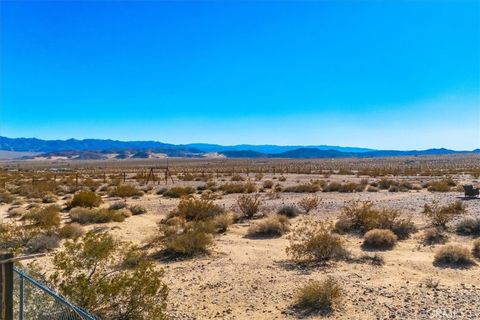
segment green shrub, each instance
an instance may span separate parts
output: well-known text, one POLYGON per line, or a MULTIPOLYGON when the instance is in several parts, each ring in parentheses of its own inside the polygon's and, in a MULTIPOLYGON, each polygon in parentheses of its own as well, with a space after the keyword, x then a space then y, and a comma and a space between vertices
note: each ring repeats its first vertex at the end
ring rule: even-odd
POLYGON ((256 194, 254 195, 243 195, 238 198, 236 202, 236 204, 240 211, 246 218, 250 218, 254 216, 259 210, 262 203, 260 197, 260 195, 256 194))
POLYGON ((455 267, 470 266, 476 263, 473 260, 470 252, 467 248, 455 245, 447 245, 440 248, 436 253, 434 257, 434 264, 445 266, 455 267))
POLYGON ((330 277, 323 281, 312 281, 299 289, 296 295, 296 300, 294 306, 296 308, 309 313, 318 312, 326 314, 333 312, 334 308, 339 307, 343 299, 343 289, 337 281, 330 277))
POLYGON ((320 221, 302 220, 299 225, 292 233, 290 239, 290 246, 286 248, 287 254, 291 255, 293 260, 299 262, 325 262, 329 260, 335 260, 342 259, 348 256, 348 253, 344 246, 344 243, 341 237, 332 233, 333 230, 331 225, 320 221))
POLYGON ((448 223, 458 216, 464 214, 466 211, 465 207, 463 203, 459 201, 455 201, 447 205, 441 206, 436 202, 433 202, 431 205, 427 204, 424 205, 423 214, 429 219, 430 223, 434 226, 441 227, 445 228, 447 223, 448 223))
POLYGON ((369 231, 364 235, 363 247, 370 249, 390 249, 394 247, 397 241, 397 237, 391 230, 385 229, 373 229, 369 231))
POLYGON ((280 237, 285 233, 289 231, 289 227, 290 223, 287 217, 280 215, 272 215, 256 222, 250 226, 247 232, 248 236, 253 238, 258 237, 280 237))
POLYGON ((61 220, 59 207, 55 205, 51 205, 43 208, 34 209, 26 214, 23 218, 30 221, 37 227, 48 230, 58 227, 60 224, 61 220))
POLYGON ((173 187, 163 193, 163 196, 173 198, 178 198, 187 196, 195 193, 195 189, 193 187, 189 186, 184 186, 186 187, 173 187))
POLYGON ((99 318, 108 320, 119 319, 152 319, 167 320, 166 305, 168 289, 163 282, 163 270, 155 267, 153 263, 143 258, 135 264, 128 268, 120 267, 125 265, 132 249, 131 245, 114 240, 109 234, 89 232, 81 240, 67 241, 64 249, 56 253, 53 259, 53 266, 54 272, 49 278, 49 283, 53 284, 55 289, 72 302, 85 309, 99 318))
POLYGON ((77 222, 81 224, 99 223, 118 222, 123 222, 126 218, 125 214, 120 211, 105 209, 106 208, 98 209, 76 208, 70 209, 70 215, 72 222, 77 222))
POLYGON ((245 184, 241 183, 226 183, 222 185, 218 188, 226 194, 241 193, 245 193, 246 189, 245 184))
POLYGON ((162 225, 160 227, 161 232, 160 241, 162 248, 167 255, 189 257, 200 254, 205 254, 213 244, 213 237, 212 235, 215 231, 215 225, 210 221, 196 221, 186 222, 184 219, 183 222, 174 224, 162 225))
POLYGON ((84 191, 86 190, 82 191, 78 192, 80 193, 75 194, 73 198, 68 206, 71 208, 78 207, 86 207, 90 208, 97 207, 102 203, 102 198, 94 192, 90 191, 84 191))

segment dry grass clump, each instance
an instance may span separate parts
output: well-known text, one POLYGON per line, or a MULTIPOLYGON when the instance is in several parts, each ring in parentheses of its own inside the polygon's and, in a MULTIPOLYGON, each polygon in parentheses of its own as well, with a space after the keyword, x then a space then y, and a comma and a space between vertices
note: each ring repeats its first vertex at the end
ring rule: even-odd
POLYGON ((450 178, 451 179, 446 179, 438 181, 435 181, 428 183, 428 187, 427 190, 431 192, 446 192, 450 191, 451 187, 457 186, 456 185, 456 183, 450 178))
POLYGON ((189 186, 184 186, 186 187, 173 187, 163 192, 163 196, 171 198, 178 198, 187 196, 195 193, 195 189, 193 187, 189 186))
POLYGON ((128 207, 128 208, 132 214, 133 215, 138 215, 145 214, 147 211, 143 206, 139 205, 132 205, 128 207))
POLYGON ((124 184, 114 187, 109 193, 109 195, 113 197, 119 197, 123 198, 139 196, 143 195, 143 192, 135 187, 135 186, 128 184, 124 184))
POLYGON ((126 217, 125 213, 121 211, 111 210, 103 208, 101 209, 77 208, 74 208, 70 210, 70 215, 72 222, 76 222, 82 224, 100 223, 117 222, 123 222, 126 217))
POLYGON ((233 181, 237 181, 235 182, 241 181, 245 181, 245 178, 238 174, 234 175, 233 175, 230 180, 233 181))
POLYGON ((430 245, 439 244, 443 244, 447 242, 448 240, 448 236, 444 231, 442 228, 438 228, 432 227, 434 228, 429 228, 424 231, 424 235, 423 240, 425 244, 430 245))
POLYGON ((299 201, 298 206, 302 209, 308 214, 311 211, 315 209, 319 206, 320 202, 320 200, 318 196, 310 196, 312 197, 306 196, 299 201))
POLYGON ((461 246, 455 245, 445 245, 439 249, 436 253, 434 257, 434 265, 453 267, 467 267, 475 264, 475 263, 470 252, 467 248, 461 246))
POLYGON ((395 233, 398 239, 405 239, 409 237, 411 233, 416 232, 416 228, 410 218, 403 218, 401 212, 395 209, 378 209, 373 207, 373 203, 371 202, 352 201, 344 207, 341 215, 335 225, 336 231, 342 233, 358 233, 363 234, 373 229, 388 229, 395 233))
POLYGON ((367 232, 364 236, 363 247, 369 249, 378 249, 383 250, 390 249, 394 247, 397 241, 397 237, 391 230, 385 229, 374 229, 367 232))
POLYGON ((216 215, 212 220, 213 223, 218 233, 222 233, 226 232, 231 224, 233 224, 234 218, 232 213, 223 213, 225 214, 216 215))
POLYGON ((300 210, 293 205, 284 205, 277 210, 277 214, 280 215, 290 218, 293 218, 299 215, 300 214, 300 210))
POLYGON ((302 193, 314 193, 319 191, 320 190, 320 186, 319 185, 310 183, 311 184, 297 184, 299 185, 285 187, 283 191, 285 192, 302 193))
POLYGON ((253 238, 260 237, 280 237, 285 233, 289 231, 290 222, 287 217, 280 215, 272 215, 256 222, 250 226, 247 232, 248 236, 253 238))
POLYGON ((213 244, 213 234, 216 228, 211 221, 192 221, 188 222, 182 218, 178 218, 173 222, 160 225, 160 236, 158 240, 165 254, 172 257, 191 257, 200 254, 205 254, 213 244))
POLYGON ((236 202, 236 204, 238 208, 245 218, 252 218, 260 209, 262 202, 259 194, 254 194, 256 195, 243 195, 238 198, 236 202))
POLYGON ((340 284, 332 277, 329 277, 322 281, 312 281, 299 289, 296 295, 296 299, 294 307, 308 313, 312 313, 317 312, 325 314, 331 313, 335 308, 339 306, 343 299, 343 290, 340 284))
POLYGON ((480 239, 478 239, 473 242, 472 255, 478 259, 480 259, 480 239))
POLYGON ((77 223, 70 223, 72 224, 67 224, 62 227, 58 230, 58 234, 61 238, 66 239, 75 239, 80 237, 84 235, 84 231, 81 225, 77 223))
POLYGON ((4 203, 8 204, 13 202, 15 199, 16 198, 9 193, 5 192, 1 192, 0 195, 0 203, 4 203))
POLYGON ((458 234, 474 236, 480 236, 480 217, 466 217, 458 222, 456 226, 456 231, 458 234))
POLYGON ((348 253, 344 246, 344 242, 340 236, 333 233, 333 229, 331 224, 320 221, 316 221, 309 219, 305 219, 299 223, 298 227, 294 229, 290 236, 290 245, 286 250, 295 262, 320 262, 322 263, 331 260, 335 260, 342 259, 348 256, 348 253))
POLYGON ((430 223, 434 226, 441 227, 445 228, 447 224, 458 216, 464 214, 466 211, 464 204, 460 201, 456 201, 449 204, 442 206, 440 206, 437 202, 433 202, 431 205, 427 204, 424 205, 423 214, 428 218, 430 223))
POLYGON ((171 212, 169 216, 175 216, 180 217, 188 221, 195 220, 206 220, 212 218, 216 216, 224 213, 224 209, 216 204, 210 200, 194 198, 185 198, 181 199, 176 209, 171 212))
POLYGON ((59 226, 61 221, 60 213, 60 208, 55 205, 50 205, 43 208, 36 208, 32 210, 23 216, 23 219, 31 221, 34 226, 46 230, 50 230, 59 226))
POLYGON ((69 208, 80 207, 86 207, 90 208, 97 207, 102 203, 102 198, 94 192, 92 191, 83 190, 74 195, 73 199, 72 199, 68 205, 69 208))

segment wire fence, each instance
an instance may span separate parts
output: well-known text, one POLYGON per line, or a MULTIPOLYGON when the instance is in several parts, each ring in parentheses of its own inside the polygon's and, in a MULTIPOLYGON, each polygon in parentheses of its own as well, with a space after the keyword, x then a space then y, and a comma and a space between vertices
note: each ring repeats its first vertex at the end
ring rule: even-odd
POLYGON ((42 320, 98 320, 98 319, 79 307, 73 304, 60 295, 28 275, 20 269, 14 268, 14 285, 13 296, 14 306, 13 311, 14 319, 25 320, 35 319, 42 320))

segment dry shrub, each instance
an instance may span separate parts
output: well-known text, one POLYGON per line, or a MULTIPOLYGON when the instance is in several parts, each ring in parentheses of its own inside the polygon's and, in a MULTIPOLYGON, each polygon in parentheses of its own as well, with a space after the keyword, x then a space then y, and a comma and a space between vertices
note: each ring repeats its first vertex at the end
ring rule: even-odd
POLYGON ((84 231, 80 224, 76 223, 70 223, 72 224, 67 224, 58 230, 58 234, 61 238, 66 239, 75 239, 81 237, 84 233, 84 231))
POLYGON ((58 206, 54 205, 50 205, 43 208, 38 208, 34 209, 26 214, 23 218, 32 222, 34 226, 43 229, 49 230, 58 227, 60 224, 61 219, 60 214, 60 210, 58 206))
POLYGON ((118 201, 113 203, 109 206, 110 211, 111 210, 119 210, 127 207, 129 205, 125 202, 127 201, 118 201))
POLYGON ((55 194, 48 192, 50 193, 45 194, 42 198, 42 202, 45 203, 55 203, 58 199, 58 198, 55 194))
POLYGON ((172 256, 189 257, 200 254, 207 253, 209 248, 213 245, 213 238, 212 233, 215 232, 215 227, 211 221, 194 221, 188 222, 180 218, 177 222, 160 226, 161 234, 159 240, 165 254, 172 256))
POLYGON ((236 182, 240 181, 244 181, 245 179, 245 178, 238 174, 235 175, 231 177, 231 181, 236 181, 236 182))
POLYGON ((123 184, 118 186, 117 186, 110 191, 109 194, 110 196, 117 197, 125 198, 129 197, 140 196, 144 193, 138 189, 134 186, 129 184, 123 184))
POLYGON ((342 259, 348 256, 348 253, 344 246, 344 243, 342 239, 339 235, 333 234, 333 229, 331 224, 325 222, 306 219, 299 223, 298 227, 293 230, 290 237, 290 246, 286 248, 287 254, 291 255, 293 260, 297 262, 325 262, 331 260, 335 260, 342 259))
POLYGON ((249 181, 245 183, 244 188, 245 186, 245 191, 243 192, 248 193, 252 193, 257 192, 257 187, 255 183, 249 181))
POLYGON ((320 186, 316 184, 300 184, 293 186, 289 186, 284 189, 284 192, 303 193, 314 193, 320 190, 320 186))
POLYGON ((352 201, 344 207, 341 215, 335 225, 336 231, 342 233, 365 233, 373 229, 388 229, 395 233, 399 239, 404 239, 408 238, 410 234, 416 231, 416 227, 410 219, 402 216, 401 212, 395 209, 378 209, 373 207, 373 203, 368 201, 364 202, 358 201, 352 201))
POLYGON ((222 185, 218 188, 226 194, 240 193, 244 193, 246 191, 245 184, 241 183, 226 183, 222 185))
POLYGON ((255 176, 255 180, 257 181, 261 181, 263 178, 265 176, 261 173, 256 173, 255 176))
POLYGON ((243 195, 238 198, 236 202, 236 204, 240 211, 246 218, 250 218, 254 216, 259 210, 262 202, 259 194, 254 194, 256 195, 243 195))
POLYGON ((457 267, 467 267, 475 264, 472 258, 470 251, 466 248, 461 246, 455 245, 447 245, 440 248, 436 253, 434 257, 434 264, 442 266, 457 267))
POLYGON ((177 216, 185 219, 189 221, 192 220, 204 220, 209 219, 217 215, 224 213, 224 209, 213 202, 214 201, 209 200, 193 198, 182 198, 174 211, 169 214, 172 216, 177 216))
POLYGON ((369 192, 378 192, 378 188, 370 185, 370 186, 367 187, 366 191, 369 192))
POLYGON ((282 175, 283 176, 281 176, 277 179, 281 182, 283 182, 287 180, 287 178, 286 177, 282 175))
POLYGON ((283 205, 282 207, 277 210, 277 214, 280 215, 290 218, 293 218, 299 215, 300 213, 299 209, 292 205, 283 205))
POLYGON ((263 183, 263 188, 266 189, 271 189, 274 185, 273 181, 271 180, 265 180, 263 183))
POLYGON ((466 211, 464 204, 460 201, 456 201, 449 204, 442 206, 440 206, 437 202, 433 202, 431 205, 427 204, 424 205, 423 213, 430 221, 433 226, 441 227, 445 228, 447 223, 451 221, 456 217, 465 213, 466 211))
POLYGON ((323 188, 323 192, 338 192, 342 186, 341 183, 335 182, 331 182, 323 188))
POLYGON ((12 194, 6 192, 2 192, 1 194, 0 192, 0 203, 12 203, 15 199, 15 197, 11 195, 12 194))
POLYGON ((318 312, 326 314, 332 312, 336 307, 340 306, 343 296, 343 290, 340 284, 332 277, 329 277, 322 281, 312 281, 299 289, 296 295, 296 299, 294 307, 308 313, 318 312))
POLYGON ((480 236, 480 217, 466 217, 458 222, 456 226, 456 232, 463 235, 478 236, 480 236))
POLYGON ((400 190, 401 189, 397 186, 392 185, 392 187, 391 185, 388 189, 388 192, 399 192, 400 190))
POLYGON ((132 215, 138 215, 145 214, 147 211, 143 206, 139 205, 132 205, 127 209, 129 209, 132 215))
POLYGON ((51 234, 53 235, 47 234, 39 234, 31 239, 27 244, 27 249, 29 253, 39 253, 52 250, 59 247, 60 239, 58 236, 51 234))
POLYGON ((299 201, 298 206, 302 209, 308 214, 311 211, 315 209, 319 206, 320 202, 320 200, 318 196, 310 196, 312 197, 306 196, 299 201))
POLYGON ((383 190, 387 190, 388 189, 392 186, 399 186, 399 182, 397 181, 392 180, 383 178, 378 182, 378 188, 383 190))
POLYGON ((54 182, 42 181, 38 181, 33 184, 24 184, 19 186, 19 187, 13 192, 19 194, 27 198, 41 198, 46 194, 50 192, 51 193, 55 193, 56 187, 57 189, 57 184, 54 182))
POLYGON ((430 245, 439 244, 443 244, 447 242, 448 240, 448 236, 444 231, 443 229, 439 228, 429 228, 424 231, 424 237, 423 239, 425 244, 430 245))
POLYGON ((350 182, 348 183, 342 184, 338 190, 338 192, 345 193, 357 192, 361 192, 364 191, 365 187, 364 185, 355 183, 354 182, 350 182))
POLYGON ((480 259, 480 239, 478 239, 473 242, 472 255, 478 259, 480 259))
POLYGON ((429 183, 428 186, 427 190, 431 192, 446 192, 450 191, 450 186, 448 182, 449 181, 445 181, 441 180, 443 181, 434 181, 429 183))
POLYGON ((233 223, 233 214, 231 213, 223 213, 225 214, 216 215, 212 220, 215 226, 218 233, 223 233, 227 231, 229 226, 233 223))
POLYGON ((363 246, 368 249, 380 249, 384 250, 386 249, 390 249, 394 247, 397 241, 397 237, 391 230, 385 229, 374 229, 367 232, 364 236, 363 246))
POLYGON ((280 215, 272 215, 256 222, 249 227, 247 234, 248 236, 253 238, 258 237, 280 237, 285 233, 289 231, 290 222, 287 217, 280 215))
POLYGON ((70 217, 73 222, 77 222, 81 224, 100 223, 106 223, 114 221, 115 222, 123 222, 126 218, 125 214, 119 211, 106 209, 105 208, 99 209, 76 208, 70 209, 70 217))
POLYGON ((102 203, 102 198, 94 192, 92 191, 88 191, 84 190, 79 192, 75 194, 73 198, 69 204, 68 207, 72 208, 77 207, 86 207, 90 208, 97 207, 102 203))
POLYGON ((187 196, 195 193, 195 189, 193 187, 189 186, 184 186, 186 187, 173 187, 168 190, 164 192, 163 191, 163 196, 171 198, 178 198, 187 196))

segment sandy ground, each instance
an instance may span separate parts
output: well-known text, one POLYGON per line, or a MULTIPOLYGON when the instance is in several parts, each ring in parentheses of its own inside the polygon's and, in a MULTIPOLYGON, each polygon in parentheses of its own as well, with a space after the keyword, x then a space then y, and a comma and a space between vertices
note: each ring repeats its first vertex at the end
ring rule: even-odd
MULTIPOLYGON (((383 191, 374 193, 317 193, 322 199, 321 205, 309 215, 316 219, 335 219, 346 202, 355 199, 373 201, 376 205, 397 208, 412 216, 420 230, 409 239, 400 242, 393 250, 379 253, 385 258, 385 265, 377 266, 366 263, 334 262, 324 267, 302 268, 291 263, 285 251, 289 243, 285 236, 273 239, 252 239, 245 237, 250 222, 233 225, 228 232, 215 238, 215 246, 209 255, 187 260, 171 262, 156 261, 157 267, 165 269, 165 280, 170 289, 168 308, 173 319, 293 319, 305 317, 292 311, 291 305, 297 288, 312 279, 321 280, 330 274, 340 281, 345 290, 345 297, 341 309, 329 315, 329 319, 480 319, 480 266, 464 269, 439 268, 432 264, 435 251, 440 245, 428 246, 422 245, 422 235, 426 222, 420 214, 424 204, 435 200, 446 204, 461 197, 461 192, 431 193, 423 190, 417 191, 391 193, 383 191), (426 285, 432 280, 439 282, 436 288, 426 285)), ((130 241, 142 245, 158 232, 157 223, 178 203, 179 199, 167 199, 151 193, 138 199, 129 199, 128 204, 141 204, 148 210, 147 214, 129 217, 125 222, 102 224, 115 236, 122 240, 130 241)), ((263 213, 273 212, 283 204, 298 202, 306 194, 292 194, 282 193, 280 199, 264 200, 263 213)), ((354 256, 362 254, 361 239, 354 236, 345 236, 348 248, 354 256)), ((457 243, 471 248, 473 238, 460 236, 450 233, 450 244, 457 243)), ((468 215, 480 216, 480 199, 466 202, 468 215)), ((230 209, 238 195, 228 195, 215 202, 230 209)), ((289 177, 285 185, 307 180, 307 177, 289 177)), ((9 206, 1 205, 0 212, 3 216, 9 206)), ((117 200, 107 199, 105 206, 117 200)), ((202 183, 191 182, 182 184, 198 185, 202 183)), ((335 177, 340 180, 350 180, 346 177, 335 177)), ((293 226, 298 221, 300 217, 292 220, 293 226)), ((48 263, 49 256, 40 260, 48 263)), ((313 315, 307 318, 315 319, 321 317, 313 315)))

